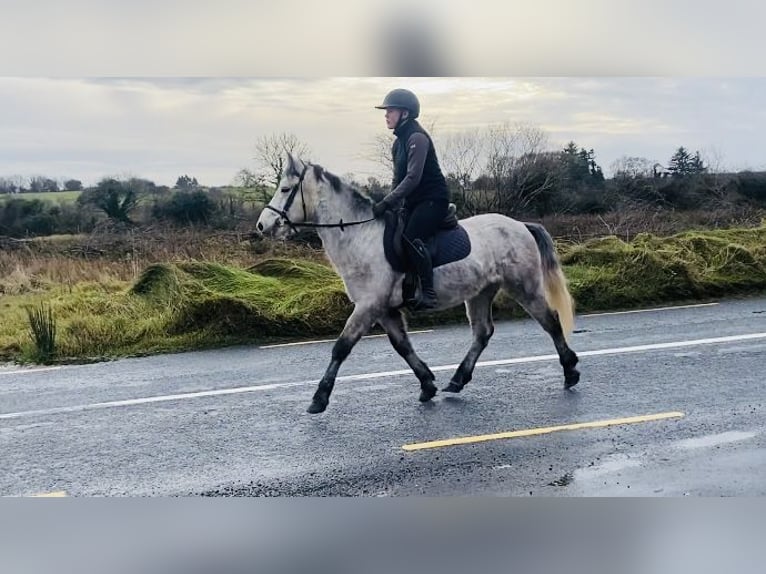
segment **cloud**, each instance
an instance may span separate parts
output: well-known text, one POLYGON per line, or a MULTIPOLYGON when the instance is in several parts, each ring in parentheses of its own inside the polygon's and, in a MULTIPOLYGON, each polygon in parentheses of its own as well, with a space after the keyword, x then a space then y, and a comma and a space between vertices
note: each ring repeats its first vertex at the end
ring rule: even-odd
POLYGON ((258 137, 282 131, 293 133, 313 150, 312 158, 338 173, 386 176, 381 165, 369 159, 368 146, 376 136, 391 137, 385 128, 381 111, 374 109, 388 90, 399 86, 413 89, 421 98, 423 124, 434 124, 435 140, 454 132, 506 122, 531 124, 547 130, 555 146, 574 139, 579 146, 595 149, 597 160, 606 166, 622 155, 644 155, 659 162, 667 159, 680 144, 692 149, 717 148, 727 164, 760 167, 764 161, 758 152, 766 118, 761 102, 766 101, 766 80, 755 78, 427 78, 332 77, 326 78, 42 78, 0 77, 0 176, 45 174, 55 177, 75 177, 91 183, 105 174, 127 171, 171 185, 180 174, 188 173, 209 186, 229 183, 240 169, 254 167, 254 144, 258 137))

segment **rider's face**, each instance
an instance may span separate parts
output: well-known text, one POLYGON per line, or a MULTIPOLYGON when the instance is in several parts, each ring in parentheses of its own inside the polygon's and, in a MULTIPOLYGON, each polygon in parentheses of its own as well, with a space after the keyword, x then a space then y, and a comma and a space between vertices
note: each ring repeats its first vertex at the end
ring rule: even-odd
POLYGON ((385 111, 385 116, 386 124, 388 129, 394 129, 398 123, 400 118, 405 110, 398 108, 387 108, 385 111))

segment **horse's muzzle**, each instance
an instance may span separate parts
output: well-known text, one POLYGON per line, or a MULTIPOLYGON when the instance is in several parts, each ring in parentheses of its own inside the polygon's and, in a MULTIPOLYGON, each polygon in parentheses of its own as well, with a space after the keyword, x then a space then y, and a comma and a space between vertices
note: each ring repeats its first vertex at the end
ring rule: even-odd
POLYGON ((258 234, 264 237, 279 240, 285 240, 295 233, 289 226, 285 225, 283 221, 279 219, 269 222, 258 221, 256 228, 258 234))

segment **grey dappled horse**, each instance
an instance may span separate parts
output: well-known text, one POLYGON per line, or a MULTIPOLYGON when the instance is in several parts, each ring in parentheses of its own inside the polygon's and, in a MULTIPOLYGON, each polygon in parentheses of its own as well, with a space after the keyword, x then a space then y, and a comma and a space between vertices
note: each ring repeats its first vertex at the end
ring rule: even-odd
MULTIPOLYGON (((326 409, 340 367, 356 343, 377 323, 385 330, 392 345, 413 370, 421 385, 420 402, 429 401, 437 392, 434 374, 413 350, 401 312, 403 274, 392 270, 384 254, 384 222, 372 217, 372 200, 347 183, 319 166, 305 162, 288 154, 285 171, 273 198, 260 216, 256 226, 259 232, 280 239, 286 239, 300 227, 316 227, 331 264, 342 279, 354 308, 332 350, 331 360, 308 408, 309 413, 320 413, 326 409)), ((434 286, 441 311, 465 302, 474 342, 444 391, 458 393, 471 379, 475 365, 494 332, 491 306, 495 296, 502 287, 535 319, 552 338, 564 371, 566 389, 576 385, 580 375, 576 367, 579 358, 568 345, 566 336, 573 327, 572 300, 550 236, 541 225, 523 223, 502 215, 489 213, 475 216, 459 221, 470 237, 472 253, 466 258, 434 269, 434 286)))

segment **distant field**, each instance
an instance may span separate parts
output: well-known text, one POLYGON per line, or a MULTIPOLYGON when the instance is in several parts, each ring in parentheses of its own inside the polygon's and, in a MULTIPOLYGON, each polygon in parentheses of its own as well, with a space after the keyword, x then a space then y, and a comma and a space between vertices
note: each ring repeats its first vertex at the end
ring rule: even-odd
MULTIPOLYGON (((73 203, 82 192, 80 191, 62 191, 60 192, 44 192, 13 194, 0 194, 0 202, 4 201, 10 198, 16 198, 29 200, 38 199, 58 203, 73 203)), ((232 197, 243 200, 250 203, 263 204, 268 195, 261 191, 238 187, 229 186, 220 188, 223 197, 232 197)))
POLYGON ((274 190, 267 190, 265 191, 248 188, 230 186, 219 188, 223 195, 245 200, 251 202, 263 204, 265 199, 267 202, 274 190))
POLYGON ((60 192, 39 192, 15 194, 0 194, 0 201, 3 201, 9 198, 17 198, 29 200, 37 199, 61 203, 73 203, 81 193, 81 191, 62 191, 60 192))

